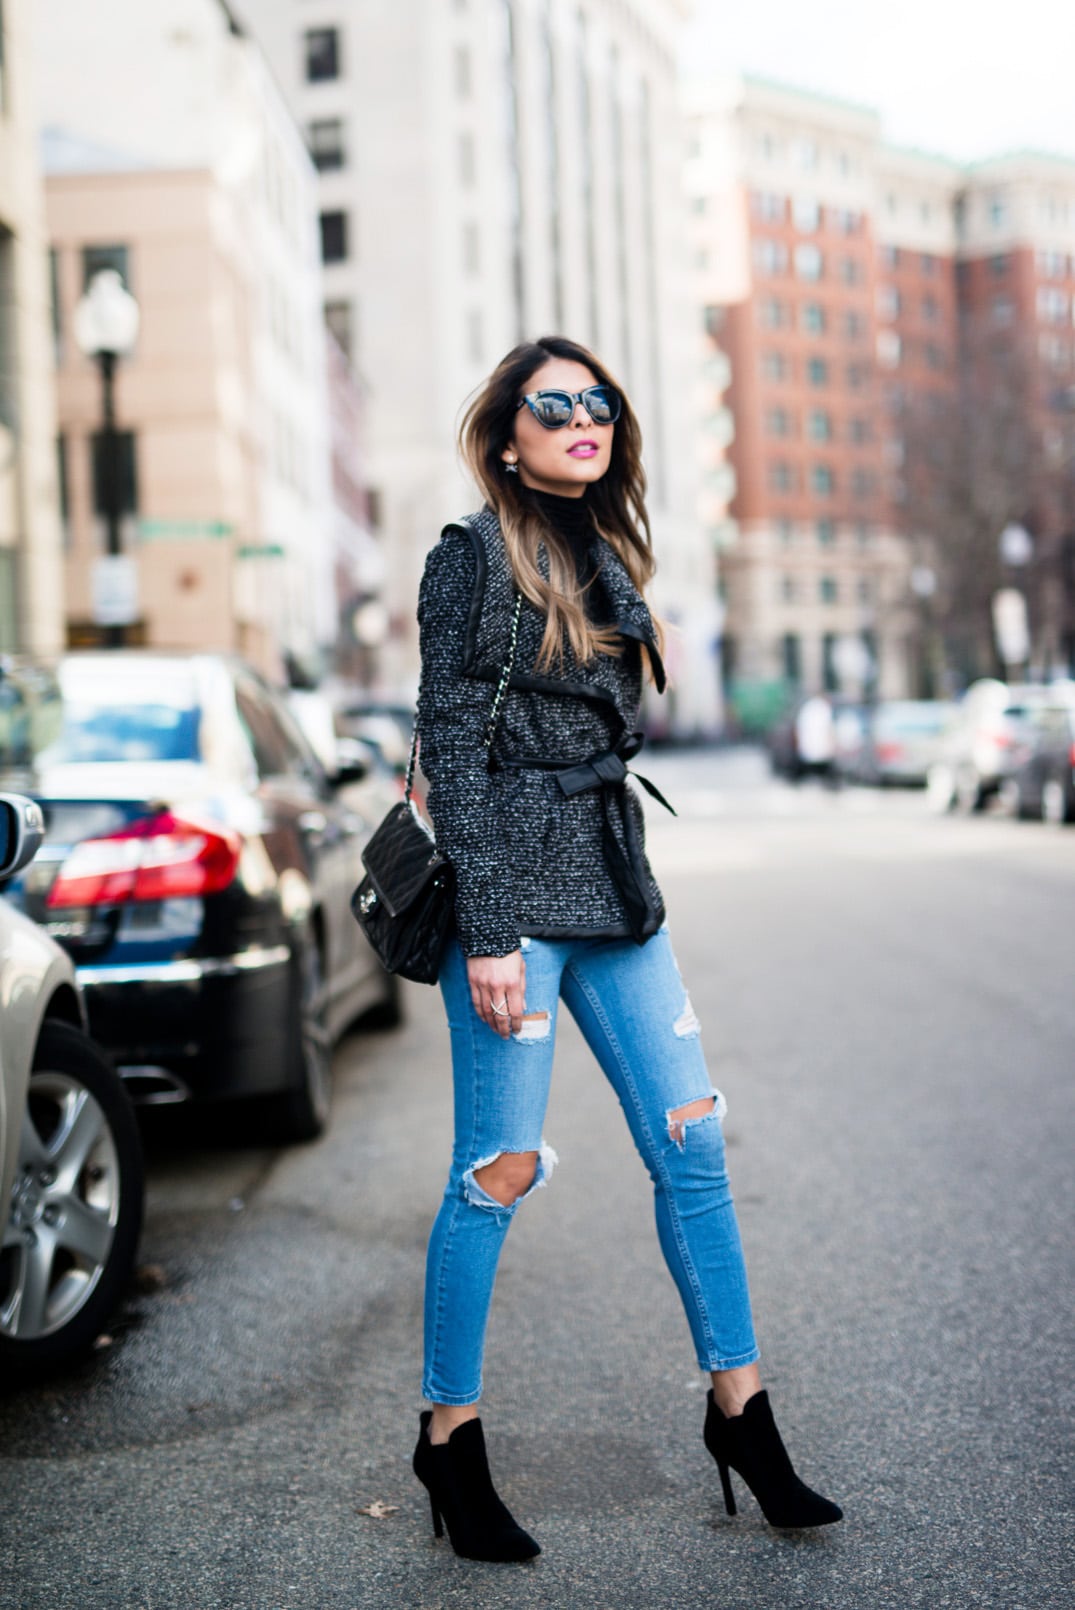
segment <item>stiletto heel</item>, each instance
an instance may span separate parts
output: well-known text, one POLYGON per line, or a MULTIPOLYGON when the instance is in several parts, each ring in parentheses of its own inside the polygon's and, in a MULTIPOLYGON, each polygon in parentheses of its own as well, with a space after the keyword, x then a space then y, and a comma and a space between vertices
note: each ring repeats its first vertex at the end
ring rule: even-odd
POLYGON ((728 1515, 736 1514, 728 1470, 735 1469, 753 1493, 769 1523, 778 1528, 796 1528, 830 1524, 843 1518, 839 1506, 807 1487, 795 1473, 774 1421, 766 1390, 757 1391, 747 1402, 740 1416, 724 1417, 709 1390, 704 1435, 705 1444, 719 1468, 728 1515))
POLYGON ((717 1463, 722 1485, 727 1514, 734 1517, 737 1512, 735 1500, 730 1480, 729 1466, 723 1461, 718 1458, 717 1463))
POLYGON ((540 1546, 516 1522, 495 1491, 489 1470, 480 1419, 469 1419, 453 1431, 447 1443, 434 1446, 429 1439, 430 1410, 420 1413, 420 1432, 412 1463, 414 1471, 429 1493, 435 1536, 442 1537, 445 1524, 453 1550, 460 1556, 487 1561, 514 1562, 530 1559, 540 1553, 540 1546))

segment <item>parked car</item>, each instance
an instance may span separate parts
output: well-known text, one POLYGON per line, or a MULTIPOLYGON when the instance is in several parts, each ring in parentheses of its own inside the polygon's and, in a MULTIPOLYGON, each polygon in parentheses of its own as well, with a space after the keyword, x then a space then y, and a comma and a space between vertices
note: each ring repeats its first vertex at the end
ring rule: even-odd
POLYGON ((1075 682, 1010 684, 985 678, 970 686, 957 705, 952 722, 943 739, 939 755, 930 768, 927 783, 932 798, 940 809, 979 810, 1004 787, 1025 750, 1029 718, 1035 710, 1075 704, 1075 682))
POLYGON ((921 700, 883 700, 870 709, 861 748, 856 758, 852 775, 860 782, 875 785, 925 786, 930 768, 941 754, 946 734, 954 719, 956 705, 945 701, 921 700))
MULTIPOLYGON (((97 1338, 129 1277, 137 1249, 143 1210, 143 1172, 139 1134, 131 1102, 116 1071, 86 1033, 84 1011, 70 958, 39 928, 0 898, 0 1197, 5 1213, 0 1260, 0 1375, 61 1363, 87 1347, 97 1338)), ((45 826, 38 806, 26 797, 0 794, 0 883, 29 864, 42 840, 45 826)))
POLYGON ((361 847, 393 799, 382 782, 342 772, 330 778, 280 697, 244 663, 224 657, 125 650, 70 655, 61 662, 49 721, 35 725, 32 790, 44 810, 47 840, 19 886, 24 909, 64 946, 76 963, 94 1036, 108 1049, 137 1100, 158 1102, 264 1096, 280 1138, 312 1139, 328 1121, 332 1044, 357 1017, 375 1010, 386 1024, 398 1016, 397 981, 384 971, 349 912, 349 897, 362 875, 361 847))
POLYGON ((336 730, 342 736, 358 739, 374 747, 389 770, 401 775, 405 771, 409 754, 415 709, 402 700, 350 693, 340 698, 335 711, 336 730))
POLYGON ((1025 734, 1005 790, 1006 802, 1020 818, 1037 818, 1056 825, 1075 821, 1075 702, 1035 709, 1028 716, 1025 734))

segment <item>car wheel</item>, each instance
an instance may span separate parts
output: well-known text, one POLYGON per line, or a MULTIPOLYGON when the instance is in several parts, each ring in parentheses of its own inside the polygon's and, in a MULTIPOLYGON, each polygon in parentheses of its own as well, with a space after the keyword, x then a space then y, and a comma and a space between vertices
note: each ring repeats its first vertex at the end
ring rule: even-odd
POLYGON ((1043 785, 1041 799, 1041 820, 1049 825, 1060 826, 1072 819, 1063 784, 1059 779, 1049 778, 1043 785))
POLYGON ((0 1364, 20 1371, 56 1365, 86 1349, 96 1339, 130 1275, 141 1229, 144 1187, 141 1143, 132 1105, 118 1075, 90 1039, 66 1022, 48 1021, 42 1029, 31 1074, 22 1126, 18 1166, 0 1256, 0 1364))
POLYGON ((270 1122, 275 1138, 284 1142, 302 1142, 316 1139, 326 1128, 330 1114, 332 1077, 332 1044, 328 1027, 323 968, 318 943, 312 931, 305 931, 292 943, 292 1006, 285 1057, 285 1091, 270 1104, 270 1122))

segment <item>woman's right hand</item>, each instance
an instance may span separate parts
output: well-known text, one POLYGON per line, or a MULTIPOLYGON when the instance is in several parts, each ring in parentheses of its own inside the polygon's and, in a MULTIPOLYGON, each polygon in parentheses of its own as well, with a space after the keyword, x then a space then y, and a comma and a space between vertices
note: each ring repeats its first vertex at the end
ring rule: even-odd
POLYGON ((525 963, 521 949, 501 957, 472 957, 467 959, 467 972, 473 1006, 482 1021, 504 1038, 520 1031, 524 1009, 525 963), (499 1010, 494 1012, 494 1003, 499 1010))

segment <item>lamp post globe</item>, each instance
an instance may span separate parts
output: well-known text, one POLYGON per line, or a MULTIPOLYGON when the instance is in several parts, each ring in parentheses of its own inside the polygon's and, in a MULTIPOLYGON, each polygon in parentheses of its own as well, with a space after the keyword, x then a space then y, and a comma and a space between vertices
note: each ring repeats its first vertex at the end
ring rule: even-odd
MULTIPOLYGON (((114 269, 101 269, 94 276, 74 311, 74 340, 84 355, 98 363, 102 385, 102 420, 100 460, 99 464, 101 499, 106 520, 108 564, 118 571, 121 567, 122 550, 120 526, 122 511, 122 497, 119 440, 115 421, 114 382, 117 362, 133 350, 139 330, 140 313, 137 301, 124 286, 120 274, 114 269)), ((107 645, 118 648, 124 644, 124 623, 133 616, 103 614, 107 645)))

